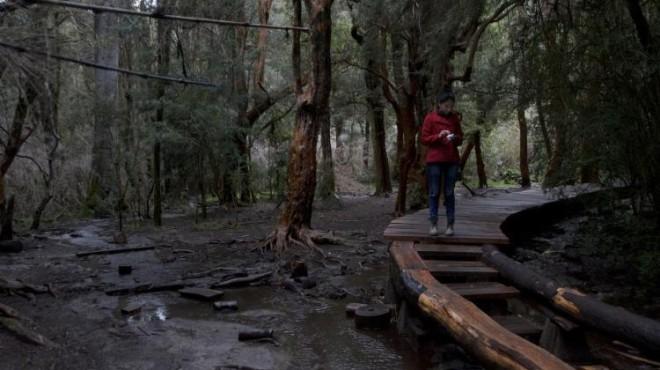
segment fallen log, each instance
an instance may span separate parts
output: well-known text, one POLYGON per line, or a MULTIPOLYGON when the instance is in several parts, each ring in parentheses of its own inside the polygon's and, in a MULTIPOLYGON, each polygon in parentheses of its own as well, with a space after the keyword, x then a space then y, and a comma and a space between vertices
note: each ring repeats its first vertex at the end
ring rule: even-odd
POLYGON ((54 343, 42 335, 24 326, 17 320, 13 318, 5 317, 0 317, 0 324, 20 339, 29 343, 50 347, 54 347, 56 345, 54 343))
POLYGON ((18 319, 20 315, 19 315, 18 311, 9 306, 0 303, 0 316, 3 316, 18 319))
POLYGON ((647 351, 656 352, 660 347, 660 322, 635 314, 620 307, 607 304, 574 289, 562 287, 554 281, 538 274, 516 261, 506 256, 495 247, 487 245, 484 249, 483 261, 499 271, 502 277, 522 289, 544 299, 557 309, 580 322, 614 337, 647 351))
POLYGON ((80 252, 76 253, 76 257, 84 257, 94 255, 103 255, 116 254, 125 253, 136 252, 152 250, 156 248, 153 246, 147 246, 145 247, 139 247, 123 248, 107 249, 85 252, 80 252))
POLYGON ((0 276, 0 289, 3 290, 18 292, 19 291, 24 291, 33 293, 38 294, 48 293, 49 291, 48 286, 39 286, 21 282, 17 280, 6 278, 0 276))
POLYGON ((238 337, 239 341, 244 341, 257 340, 267 338, 273 338, 274 332, 272 329, 251 329, 247 330, 239 331, 239 335, 238 337))
POLYGON ((133 294, 139 294, 152 292, 165 291, 170 291, 184 289, 187 285, 191 285, 180 281, 168 283, 162 284, 154 284, 150 283, 142 284, 134 286, 124 287, 107 290, 105 293, 110 296, 117 296, 133 294))
POLYGON ((272 275, 272 271, 264 273, 252 275, 245 277, 241 277, 232 279, 225 281, 212 284, 210 288, 223 288, 244 286, 249 284, 253 282, 261 280, 272 275))
POLYGON ((537 346, 504 328, 475 305, 436 280, 427 269, 415 250, 412 242, 395 242, 390 249, 392 260, 392 281, 399 294, 403 295, 409 303, 416 305, 424 313, 429 316, 446 329, 451 336, 465 349, 486 364, 499 369, 526 370, 567 370, 573 368, 547 351, 537 346))

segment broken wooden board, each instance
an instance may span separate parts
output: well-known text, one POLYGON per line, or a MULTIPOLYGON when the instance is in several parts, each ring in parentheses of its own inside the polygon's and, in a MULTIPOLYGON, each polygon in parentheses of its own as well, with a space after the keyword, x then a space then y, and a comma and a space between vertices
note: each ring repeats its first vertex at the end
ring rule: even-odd
POLYGON ((201 300, 208 301, 214 301, 220 299, 224 294, 224 292, 219 290, 203 288, 197 288, 194 287, 190 288, 185 288, 178 291, 183 297, 201 300))
POLYGON ((133 302, 125 305, 121 310, 122 314, 127 315, 132 315, 137 313, 141 311, 142 305, 142 304, 137 302, 133 302))

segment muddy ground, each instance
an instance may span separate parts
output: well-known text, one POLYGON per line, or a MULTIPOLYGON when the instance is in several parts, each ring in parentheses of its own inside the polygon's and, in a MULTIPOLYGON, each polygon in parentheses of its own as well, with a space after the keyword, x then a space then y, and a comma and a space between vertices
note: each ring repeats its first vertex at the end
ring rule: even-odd
POLYGON ((0 276, 38 285, 50 284, 53 293, 0 296, 0 302, 18 309, 31 327, 55 343, 51 348, 21 342, 4 330, 0 330, 0 369, 300 369, 425 369, 435 366, 439 369, 463 369, 471 367, 444 350, 434 356, 418 356, 393 329, 374 331, 355 329, 353 321, 345 316, 345 304, 352 302, 370 303, 384 301, 387 275, 387 247, 381 233, 392 217, 393 199, 362 196, 342 197, 340 207, 315 210, 314 228, 333 231, 333 237, 339 244, 322 246, 327 258, 311 250, 288 255, 283 262, 259 250, 263 240, 272 230, 277 214, 274 204, 265 203, 233 210, 211 209, 208 219, 195 221, 195 216, 169 213, 161 230, 147 225, 128 225, 128 244, 120 247, 155 246, 154 250, 112 255, 77 257, 76 253, 120 246, 111 244, 116 227, 111 220, 95 220, 72 223, 22 237, 26 244, 23 253, 0 256, 0 276), (182 280, 191 286, 206 287, 234 276, 237 272, 250 275, 273 271, 273 277, 242 288, 226 289, 223 299, 239 301, 238 312, 219 312, 209 303, 185 298, 175 291, 109 296, 105 291, 130 286, 167 283, 216 267, 228 268, 205 277, 182 280), (290 281, 287 260, 302 259, 308 268, 310 279, 305 285, 290 281), (250 328, 275 330, 274 340, 238 342, 238 332, 250 328), (139 314, 123 315, 121 309, 131 302, 142 306, 139 314), (118 274, 118 265, 132 265, 133 273, 123 276, 118 274))

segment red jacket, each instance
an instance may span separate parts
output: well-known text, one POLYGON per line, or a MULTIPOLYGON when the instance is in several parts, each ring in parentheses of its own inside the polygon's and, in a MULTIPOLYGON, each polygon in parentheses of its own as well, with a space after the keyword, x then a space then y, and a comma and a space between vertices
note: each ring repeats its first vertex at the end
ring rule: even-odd
POLYGON ((421 143, 429 147, 427 152, 426 159, 426 163, 451 162, 460 162, 460 158, 457 147, 461 145, 463 140, 463 133, 461 127, 461 116, 457 113, 453 113, 448 116, 443 116, 439 114, 434 110, 426 115, 422 129, 421 136, 421 143), (437 136, 442 130, 447 130, 457 136, 450 142, 446 137, 441 138, 437 136))

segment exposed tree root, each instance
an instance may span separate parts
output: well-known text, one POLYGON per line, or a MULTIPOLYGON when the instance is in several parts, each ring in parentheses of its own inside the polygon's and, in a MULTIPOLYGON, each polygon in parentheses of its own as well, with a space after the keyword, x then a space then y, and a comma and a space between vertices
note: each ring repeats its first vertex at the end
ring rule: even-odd
POLYGON ((281 257, 290 247, 311 248, 325 258, 326 256, 325 252, 319 248, 315 241, 316 240, 324 240, 323 234, 305 227, 299 227, 287 225, 279 225, 267 239, 262 249, 271 251, 281 257))

